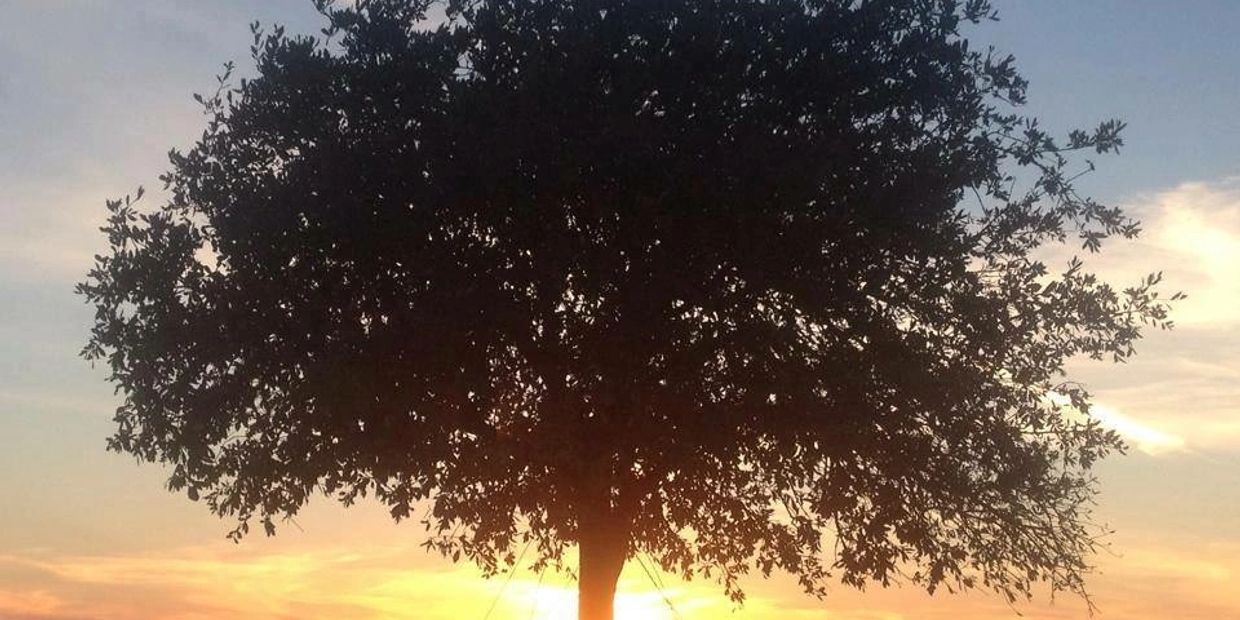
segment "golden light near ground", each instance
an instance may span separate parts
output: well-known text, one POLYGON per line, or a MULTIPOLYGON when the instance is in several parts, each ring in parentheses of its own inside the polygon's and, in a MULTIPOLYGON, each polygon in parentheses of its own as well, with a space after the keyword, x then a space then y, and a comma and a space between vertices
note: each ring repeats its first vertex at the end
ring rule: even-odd
MULTIPOLYGON (((330 618, 337 620, 569 620, 576 617, 576 583, 569 575, 548 570, 541 575, 524 567, 511 577, 505 572, 485 579, 478 569, 429 556, 412 544, 389 544, 396 528, 382 527, 330 545, 292 536, 237 545, 226 542, 143 553, 64 556, 46 553, 0 554, 0 617, 46 620, 153 620, 330 618)), ((981 592, 955 596, 929 596, 914 586, 864 591, 834 586, 825 601, 804 596, 793 579, 778 574, 770 582, 754 578, 742 584, 748 596, 743 606, 735 606, 710 579, 685 582, 665 573, 649 578, 637 562, 630 562, 621 580, 615 605, 617 620, 991 620, 1022 617, 1028 620, 1076 620, 1090 617, 1082 601, 1069 597, 1052 602, 1044 591, 1034 600, 1008 607, 1000 597, 981 592)), ((1240 546, 1186 536, 1153 544, 1151 532, 1125 531, 1114 541, 1119 555, 1099 556, 1100 570, 1090 584, 1104 620, 1214 619, 1237 617, 1228 611, 1240 608, 1240 598, 1230 585, 1240 574, 1240 546)))
MULTIPOLYGON (((637 560, 630 560, 620 578, 614 604, 615 620, 673 620, 714 617, 730 609, 718 592, 704 584, 686 584, 662 572, 650 573, 637 560)), ((575 617, 577 612, 577 585, 572 577, 549 570, 540 575, 520 570, 508 584, 502 575, 490 580, 496 609, 492 618, 506 618, 514 620, 558 620, 575 617)))
MULTIPOLYGON (((540 586, 536 585, 519 598, 528 608, 524 616, 520 615, 520 609, 514 609, 515 618, 529 618, 533 620, 558 620, 575 617, 577 609, 577 592, 572 586, 540 586)), ((652 591, 618 593, 615 602, 615 620, 673 620, 677 618, 660 593, 652 591)))

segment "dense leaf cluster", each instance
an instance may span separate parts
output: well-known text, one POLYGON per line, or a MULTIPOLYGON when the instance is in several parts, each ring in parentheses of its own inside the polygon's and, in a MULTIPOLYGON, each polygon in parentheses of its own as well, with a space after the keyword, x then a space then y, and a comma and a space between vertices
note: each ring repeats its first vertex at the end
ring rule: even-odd
POLYGON ((1040 581, 1079 592, 1096 532, 1089 523, 1090 465, 1121 442, 1086 417, 1087 394, 1063 375, 1065 360, 1077 355, 1126 358, 1143 325, 1167 323, 1154 278, 1122 292, 1094 279, 1077 261, 1056 272, 1037 260, 1039 247, 1067 241, 1095 251, 1108 236, 1137 234, 1135 222, 1076 193, 1070 151, 1115 151, 1122 125, 1111 121, 1060 143, 1017 112, 1026 88, 1009 58, 969 46, 960 28, 992 17, 985 1, 919 0, 573 0, 362 1, 318 6, 329 23, 321 38, 255 30, 256 76, 203 98, 209 126, 192 150, 172 153, 168 204, 151 211, 114 201, 105 230, 112 246, 79 288, 99 312, 86 356, 106 360, 123 397, 111 448, 172 465, 171 487, 239 519, 238 536, 256 519, 270 529, 320 491, 346 502, 371 494, 404 519, 429 499, 430 546, 493 570, 528 540, 542 563, 557 564, 589 515, 632 553, 648 553, 671 571, 715 576, 737 597, 737 577, 752 569, 791 571, 815 594, 832 578, 856 586, 903 576, 928 588, 985 586, 1015 598, 1040 581), (1013 175, 1034 181, 1018 193, 1013 175))

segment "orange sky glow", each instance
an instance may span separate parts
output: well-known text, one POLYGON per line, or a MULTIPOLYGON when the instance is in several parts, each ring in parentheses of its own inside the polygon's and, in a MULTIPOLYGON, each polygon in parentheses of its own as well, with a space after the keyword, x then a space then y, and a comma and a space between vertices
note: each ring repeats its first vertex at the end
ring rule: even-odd
MULTIPOLYGON (((541 576, 525 570, 484 579, 471 565, 454 565, 417 548, 417 527, 385 524, 380 506, 348 510, 326 507, 310 510, 301 525, 270 539, 253 538, 238 546, 218 539, 188 546, 121 553, 71 554, 35 549, 0 555, 0 618, 67 620, 252 618, 256 619, 335 618, 343 620, 487 618, 498 620, 556 620, 575 616, 576 594, 571 577, 549 571, 541 576)), ((862 593, 838 585, 824 601, 803 596, 789 577, 747 580, 748 600, 739 608, 724 598, 715 584, 705 581, 687 583, 663 574, 657 588, 638 563, 631 561, 623 574, 616 603, 617 620, 658 620, 728 618, 743 620, 808 619, 841 620, 982 619, 1012 617, 1046 620, 1088 617, 1086 604, 1075 595, 1038 592, 1033 599, 1010 606, 997 596, 980 592, 930 596, 911 587, 871 588, 862 593)), ((1100 618, 1122 620, 1165 618, 1223 619, 1240 606, 1240 594, 1228 586, 1240 578, 1240 544, 1167 537, 1166 533, 1129 531, 1111 536, 1111 552, 1100 555, 1090 590, 1100 618)))
MULTIPOLYGON (((576 603, 573 585, 566 576, 519 573, 509 582, 505 574, 486 581, 470 568, 424 559, 416 549, 356 547, 258 552, 211 546, 129 556, 0 556, 0 574, 6 577, 0 589, 0 618, 164 618, 182 620, 206 618, 252 618, 427 619, 484 618, 493 605, 492 619, 507 620, 573 618, 576 603)), ((1009 607, 993 595, 929 596, 907 589, 871 590, 864 594, 840 589, 823 601, 804 598, 785 580, 752 584, 750 601, 740 607, 732 606, 708 583, 684 584, 668 578, 662 591, 651 586, 644 574, 630 566, 626 571, 616 603, 617 620, 658 620, 682 618, 893 620, 919 618, 976 618, 1015 617, 1015 611, 1030 619, 1078 618, 1086 614, 1083 602, 1068 595, 1052 602, 1046 595, 1009 607)), ((1240 600, 1230 585, 1240 573, 1240 547, 1214 547, 1192 554, 1164 547, 1129 549, 1122 561, 1106 560, 1092 587, 1100 618, 1225 618, 1240 600)))

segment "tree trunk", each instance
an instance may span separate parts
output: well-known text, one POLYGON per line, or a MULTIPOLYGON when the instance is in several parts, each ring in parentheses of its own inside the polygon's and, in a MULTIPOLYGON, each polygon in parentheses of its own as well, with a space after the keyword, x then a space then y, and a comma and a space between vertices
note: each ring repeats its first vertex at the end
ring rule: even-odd
POLYGON ((579 620, 613 620, 613 607, 617 581, 626 559, 627 543, 624 527, 609 527, 607 521, 601 520, 587 525, 580 534, 579 549, 579 620))

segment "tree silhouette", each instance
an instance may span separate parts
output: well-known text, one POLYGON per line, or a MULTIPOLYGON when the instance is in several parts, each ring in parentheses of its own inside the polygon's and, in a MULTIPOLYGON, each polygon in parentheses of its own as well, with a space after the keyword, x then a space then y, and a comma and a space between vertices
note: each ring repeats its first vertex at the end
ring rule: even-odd
POLYGON ((237 521, 237 539, 259 522, 269 533, 319 492, 348 503, 372 495, 399 521, 426 505, 427 546, 495 573, 528 544, 536 567, 568 568, 565 550, 578 546, 581 619, 610 618, 616 579, 626 559, 643 552, 682 577, 709 576, 739 601, 741 574, 786 570, 818 596, 834 579, 853 586, 904 578, 928 589, 986 587, 1015 600, 1038 583, 1080 593, 1098 532, 1089 517, 1093 462, 1123 444, 1087 416, 1088 394, 1063 373, 1071 356, 1126 359, 1143 326, 1168 326, 1155 275, 1121 292, 1085 273, 1079 260, 1056 272, 1037 259, 1045 245, 1077 242, 1094 252, 1107 237, 1136 235, 1136 222, 1075 192, 1071 151, 1115 152, 1123 125, 1113 120, 1058 141, 1016 110, 1027 88, 1010 58, 970 47, 960 30, 994 17, 985 0, 712 0, 688 3, 647 0, 369 0, 319 3, 328 24, 319 38, 253 28, 256 75, 203 98, 208 127, 192 150, 171 153, 167 204, 145 211, 129 199, 109 203, 109 245, 79 290, 98 310, 86 358, 106 359, 122 396, 109 448, 172 465, 168 486, 237 521))

